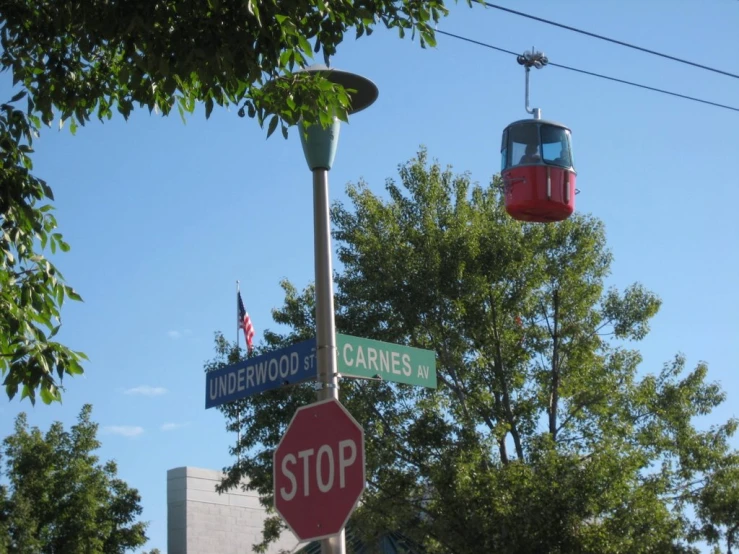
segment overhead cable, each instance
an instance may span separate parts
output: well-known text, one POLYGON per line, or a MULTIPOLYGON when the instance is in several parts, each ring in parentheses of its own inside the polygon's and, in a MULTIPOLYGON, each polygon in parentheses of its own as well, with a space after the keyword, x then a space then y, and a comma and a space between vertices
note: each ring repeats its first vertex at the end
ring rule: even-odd
POLYGON ((642 47, 623 41, 606 37, 602 35, 559 23, 540 17, 508 8, 488 2, 480 2, 489 7, 554 26, 574 32, 626 47, 695 67, 727 76, 734 78, 739 79, 739 74, 733 73, 694 62, 642 47))
MULTIPOLYGON (((616 82, 676 97, 733 111, 739 112, 739 108, 674 92, 613 77, 560 64, 549 61, 548 65, 575 72, 616 82)), ((508 54, 518 56, 518 53, 489 44, 452 33, 436 29, 436 33, 444 35, 487 48, 508 54)))

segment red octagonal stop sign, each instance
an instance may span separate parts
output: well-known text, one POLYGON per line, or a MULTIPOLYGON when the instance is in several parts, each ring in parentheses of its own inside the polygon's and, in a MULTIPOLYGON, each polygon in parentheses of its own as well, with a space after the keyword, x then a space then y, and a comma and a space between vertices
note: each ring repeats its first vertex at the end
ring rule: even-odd
POLYGON ((315 540, 338 534, 342 530, 360 498, 365 486, 365 466, 363 429, 337 400, 331 399, 298 408, 273 455, 275 508, 296 536, 302 541, 315 540))

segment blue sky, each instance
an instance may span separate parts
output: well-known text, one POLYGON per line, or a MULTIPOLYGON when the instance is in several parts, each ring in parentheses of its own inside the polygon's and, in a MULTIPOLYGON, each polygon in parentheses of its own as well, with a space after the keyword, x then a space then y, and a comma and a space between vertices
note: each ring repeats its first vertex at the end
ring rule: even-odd
MULTIPOLYGON (((238 118, 235 110, 215 110, 207 122, 201 109, 184 125, 177 115, 164 119, 140 110, 129 119, 90 124, 73 135, 55 127, 44 132, 36 144, 35 171, 55 189, 58 223, 73 250, 57 260, 68 281, 85 297, 85 303, 65 305, 62 341, 90 355, 86 376, 68 380, 62 405, 46 406, 0 400, 0 437, 10 433, 16 413, 26 411, 32 424, 45 428, 56 419, 71 425, 85 402, 94 404, 93 417, 101 425, 102 459, 116 458, 120 475, 141 492, 152 547, 166 551, 166 469, 187 465, 217 469, 232 463, 227 450, 232 441, 217 410, 205 410, 203 363, 212 357, 212 336, 217 329, 235 338, 235 281, 240 278, 244 299, 260 338, 264 328, 276 328, 269 311, 283 302, 278 280, 287 278, 300 288, 313 279, 311 177, 294 132, 286 142, 277 133, 269 140, 252 120, 238 118)), ((739 178, 736 171, 739 114, 549 67, 532 73, 532 102, 546 117, 572 127, 579 190, 576 209, 603 219, 615 258, 610 283, 622 288, 637 280, 660 295, 664 302, 647 338, 638 347, 644 355, 643 371, 656 371, 679 351, 685 354, 690 368, 703 359, 710 365, 709 379, 720 381, 729 398, 704 424, 717 423, 737 414, 739 341, 739 251, 739 178)), ((499 170, 500 132, 510 121, 523 118, 523 69, 509 56, 440 35, 437 49, 422 50, 416 43, 380 29, 369 38, 347 38, 331 65, 368 76, 380 87, 379 101, 344 125, 335 165, 330 174, 332 200, 343 200, 345 184, 363 177, 377 193, 423 143, 433 157, 484 184, 499 170)), ((519 1, 506 6, 739 74, 737 27, 739 1, 601 0, 519 1)), ((733 105, 739 105, 738 81, 491 9, 467 8, 462 2, 438 28, 519 52, 536 45, 554 62, 733 105)), ((11 97, 8 75, 0 81, 1 98, 11 97)))

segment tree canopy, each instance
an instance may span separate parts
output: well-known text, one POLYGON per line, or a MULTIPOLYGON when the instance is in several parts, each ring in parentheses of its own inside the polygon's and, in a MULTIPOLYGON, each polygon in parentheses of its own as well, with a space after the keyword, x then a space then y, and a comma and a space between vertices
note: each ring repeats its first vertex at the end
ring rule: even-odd
MULTIPOLYGON (((385 197, 373 193, 362 181, 347 188, 351 206, 333 205, 334 234, 343 268, 336 274, 338 332, 429 349, 437 354, 438 390, 381 382, 342 380, 340 398, 365 429, 368 487, 351 521, 354 532, 371 539, 397 529, 432 553, 501 552, 593 553, 694 552, 698 539, 731 545, 736 540, 737 518, 735 499, 737 458, 727 442, 736 429, 736 420, 700 430, 695 418, 708 414, 726 398, 718 384, 709 381, 706 363, 688 369, 684 355, 675 355, 660 368, 640 368, 641 358, 633 344, 647 337, 650 320, 660 308, 660 299, 638 282, 621 290, 605 287, 612 260, 602 222, 581 213, 555 225, 521 224, 506 215, 498 176, 488 187, 472 184, 469 177, 429 161, 424 150, 400 168, 400 180, 387 180, 385 197)), ((311 385, 301 385, 264 393, 221 407, 231 431, 240 426, 239 461, 231 467, 222 488, 235 487, 243 476, 272 503, 272 453, 296 408, 316 400, 311 385)), ((311 285, 301 291, 284 281, 285 302, 272 316, 290 332, 265 334, 266 350, 314 336, 314 299, 311 285)), ((240 355, 221 335, 217 335, 216 356, 205 368, 213 370, 240 355)), ((282 525, 276 516, 265 526, 265 542, 274 537, 282 525)))
POLYGON ((327 64, 351 29, 357 38, 368 35, 378 26, 418 35, 421 45, 435 44, 433 25, 448 12, 443 0, 380 0, 353 2, 326 2, 322 0, 210 0, 206 1, 132 0, 126 2, 5 0, 0 7, 0 71, 10 72, 18 93, 0 105, 0 314, 0 373, 10 399, 20 391, 34 403, 38 391, 45 404, 60 399, 60 382, 65 375, 81 374, 83 355, 51 340, 60 327, 60 310, 65 298, 81 300, 46 256, 47 250, 68 250, 52 214, 53 192, 48 184, 31 173, 33 139, 57 117, 73 131, 93 118, 103 121, 118 113, 127 118, 137 106, 167 115, 175 106, 183 118, 202 102, 208 118, 215 106, 237 105, 239 115, 254 118, 272 134, 279 126, 286 137, 289 126, 299 122, 328 124, 333 114, 345 120, 350 101, 347 91, 320 76, 298 72, 319 52, 327 64))
POLYGON ((2 473, 10 486, 0 486, 0 551, 21 554, 53 553, 88 554, 122 554, 142 546, 146 542, 145 523, 135 521, 142 511, 139 493, 117 477, 117 466, 112 460, 102 464, 94 453, 100 446, 97 436, 98 425, 91 421, 91 406, 86 404, 81 411, 76 424, 67 432, 60 422, 53 423, 46 433, 28 426, 26 415, 22 413, 16 419, 15 432, 4 440, 2 450, 5 469, 2 473))

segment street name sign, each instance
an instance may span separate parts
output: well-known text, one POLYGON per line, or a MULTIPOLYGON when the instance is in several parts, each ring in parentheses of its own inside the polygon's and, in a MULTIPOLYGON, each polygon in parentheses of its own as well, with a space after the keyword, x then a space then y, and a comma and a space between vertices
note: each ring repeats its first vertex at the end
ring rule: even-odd
POLYGON ((340 334, 337 334, 338 364, 339 373, 357 377, 374 378, 380 377, 385 380, 431 388, 437 388, 436 374, 435 355, 433 351, 398 345, 390 343, 340 334))
POLYGON ((274 490, 275 509, 300 541, 309 541, 323 539, 340 533, 357 504, 365 486, 364 430, 337 399, 329 399, 301 407, 295 413, 285 433, 273 454, 274 490))
MULTIPOLYGON (((266 353, 211 372, 206 373, 206 409, 289 384, 295 384, 313 379, 317 376, 316 355, 316 339, 312 338, 275 351, 266 353)), ((431 388, 437 387, 435 356, 433 351, 341 334, 336 334, 338 372, 345 375, 363 378, 380 378, 384 380, 431 388)))
POLYGON ((309 339, 290 346, 242 361, 214 371, 206 373, 206 409, 289 384, 294 384, 316 378, 315 339, 309 339))

